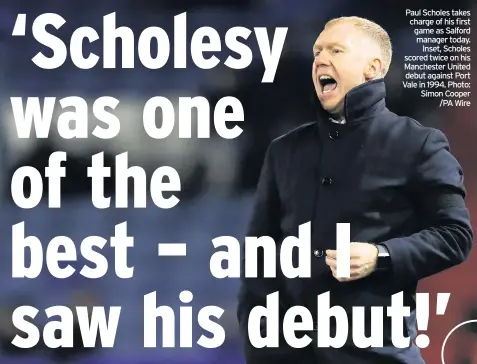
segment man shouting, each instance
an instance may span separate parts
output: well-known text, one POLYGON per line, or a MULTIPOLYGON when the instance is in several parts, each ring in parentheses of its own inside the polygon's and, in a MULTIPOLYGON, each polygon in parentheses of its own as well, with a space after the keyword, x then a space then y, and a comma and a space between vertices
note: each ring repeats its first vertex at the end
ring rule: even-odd
MULTIPOLYGON (((450 151, 448 142, 442 131, 424 126, 410 118, 396 115, 385 106, 386 89, 384 78, 389 69, 392 56, 391 41, 386 31, 371 21, 356 17, 343 17, 328 22, 313 46, 312 78, 320 104, 318 120, 301 126, 274 140, 268 148, 257 189, 256 201, 247 236, 272 236, 278 245, 287 236, 296 236, 300 225, 311 221, 311 279, 259 278, 243 278, 239 296, 238 313, 247 364, 308 364, 360 364, 385 363, 424 364, 418 347, 414 343, 416 336, 415 294, 419 280, 460 264, 467 258, 471 249, 473 235, 465 199, 462 168, 450 151), (280 295, 281 319, 288 308, 298 305, 305 306, 313 316, 314 324, 310 322, 306 331, 296 334, 307 335, 313 340, 308 347, 299 349, 291 348, 283 338, 282 329, 279 348, 254 348, 248 337, 248 316, 254 306, 265 306, 267 295, 278 291, 280 295), (317 319, 317 295, 330 291, 330 305, 339 305, 347 312, 349 327, 344 328, 331 319, 331 337, 341 330, 348 330, 348 340, 342 348, 319 348, 320 323, 317 319), (383 307, 382 334, 377 339, 381 347, 358 348, 353 339, 353 330, 364 331, 361 327, 352 328, 354 306, 365 307, 364 335, 369 338, 371 331, 371 306, 383 307), (404 305, 410 307, 411 315, 403 318, 399 333, 410 338, 408 348, 399 348, 394 345, 391 333, 391 318, 387 316, 386 307, 391 306, 391 296, 403 291, 404 305), (337 277, 336 223, 351 223, 350 278, 337 277)), ((261 336, 267 335, 267 323, 262 321, 261 336)))

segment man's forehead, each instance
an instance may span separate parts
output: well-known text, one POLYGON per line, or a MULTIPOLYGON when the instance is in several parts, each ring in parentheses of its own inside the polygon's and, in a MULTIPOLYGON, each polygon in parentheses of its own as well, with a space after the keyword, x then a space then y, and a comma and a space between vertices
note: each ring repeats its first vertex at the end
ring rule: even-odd
POLYGON ((358 34, 358 29, 355 25, 348 22, 344 22, 332 25, 321 32, 316 40, 313 48, 323 48, 332 45, 340 45, 344 47, 349 46, 354 42, 359 39, 358 34))

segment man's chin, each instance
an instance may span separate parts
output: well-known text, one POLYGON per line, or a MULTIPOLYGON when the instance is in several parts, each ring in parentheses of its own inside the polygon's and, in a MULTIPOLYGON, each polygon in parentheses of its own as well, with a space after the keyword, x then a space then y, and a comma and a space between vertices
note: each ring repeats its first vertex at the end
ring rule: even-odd
POLYGON ((325 101, 325 102, 322 101, 320 102, 323 109, 327 112, 332 115, 340 115, 342 110, 341 103, 325 101))

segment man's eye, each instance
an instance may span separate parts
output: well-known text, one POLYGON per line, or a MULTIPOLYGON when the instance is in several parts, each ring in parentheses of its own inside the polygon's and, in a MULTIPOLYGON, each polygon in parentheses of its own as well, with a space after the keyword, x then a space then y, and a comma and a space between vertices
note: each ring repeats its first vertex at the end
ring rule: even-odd
POLYGON ((334 48, 333 53, 341 53, 341 50, 337 49, 335 49, 334 48))

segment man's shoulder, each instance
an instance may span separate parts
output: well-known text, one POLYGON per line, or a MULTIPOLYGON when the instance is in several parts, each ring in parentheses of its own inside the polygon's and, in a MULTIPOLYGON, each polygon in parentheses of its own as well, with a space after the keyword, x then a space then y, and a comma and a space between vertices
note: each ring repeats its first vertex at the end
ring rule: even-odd
POLYGON ((289 146, 295 145, 301 143, 305 140, 310 137, 314 128, 316 128, 316 121, 311 121, 313 122, 308 122, 300 125, 296 127, 273 139, 271 143, 272 146, 276 146, 279 145, 280 147, 288 145, 289 146))
POLYGON ((436 128, 424 125, 417 120, 411 117, 398 115, 389 111, 383 121, 376 124, 382 126, 384 130, 407 140, 408 143, 413 141, 421 145, 431 133, 443 134, 440 130, 436 128))

